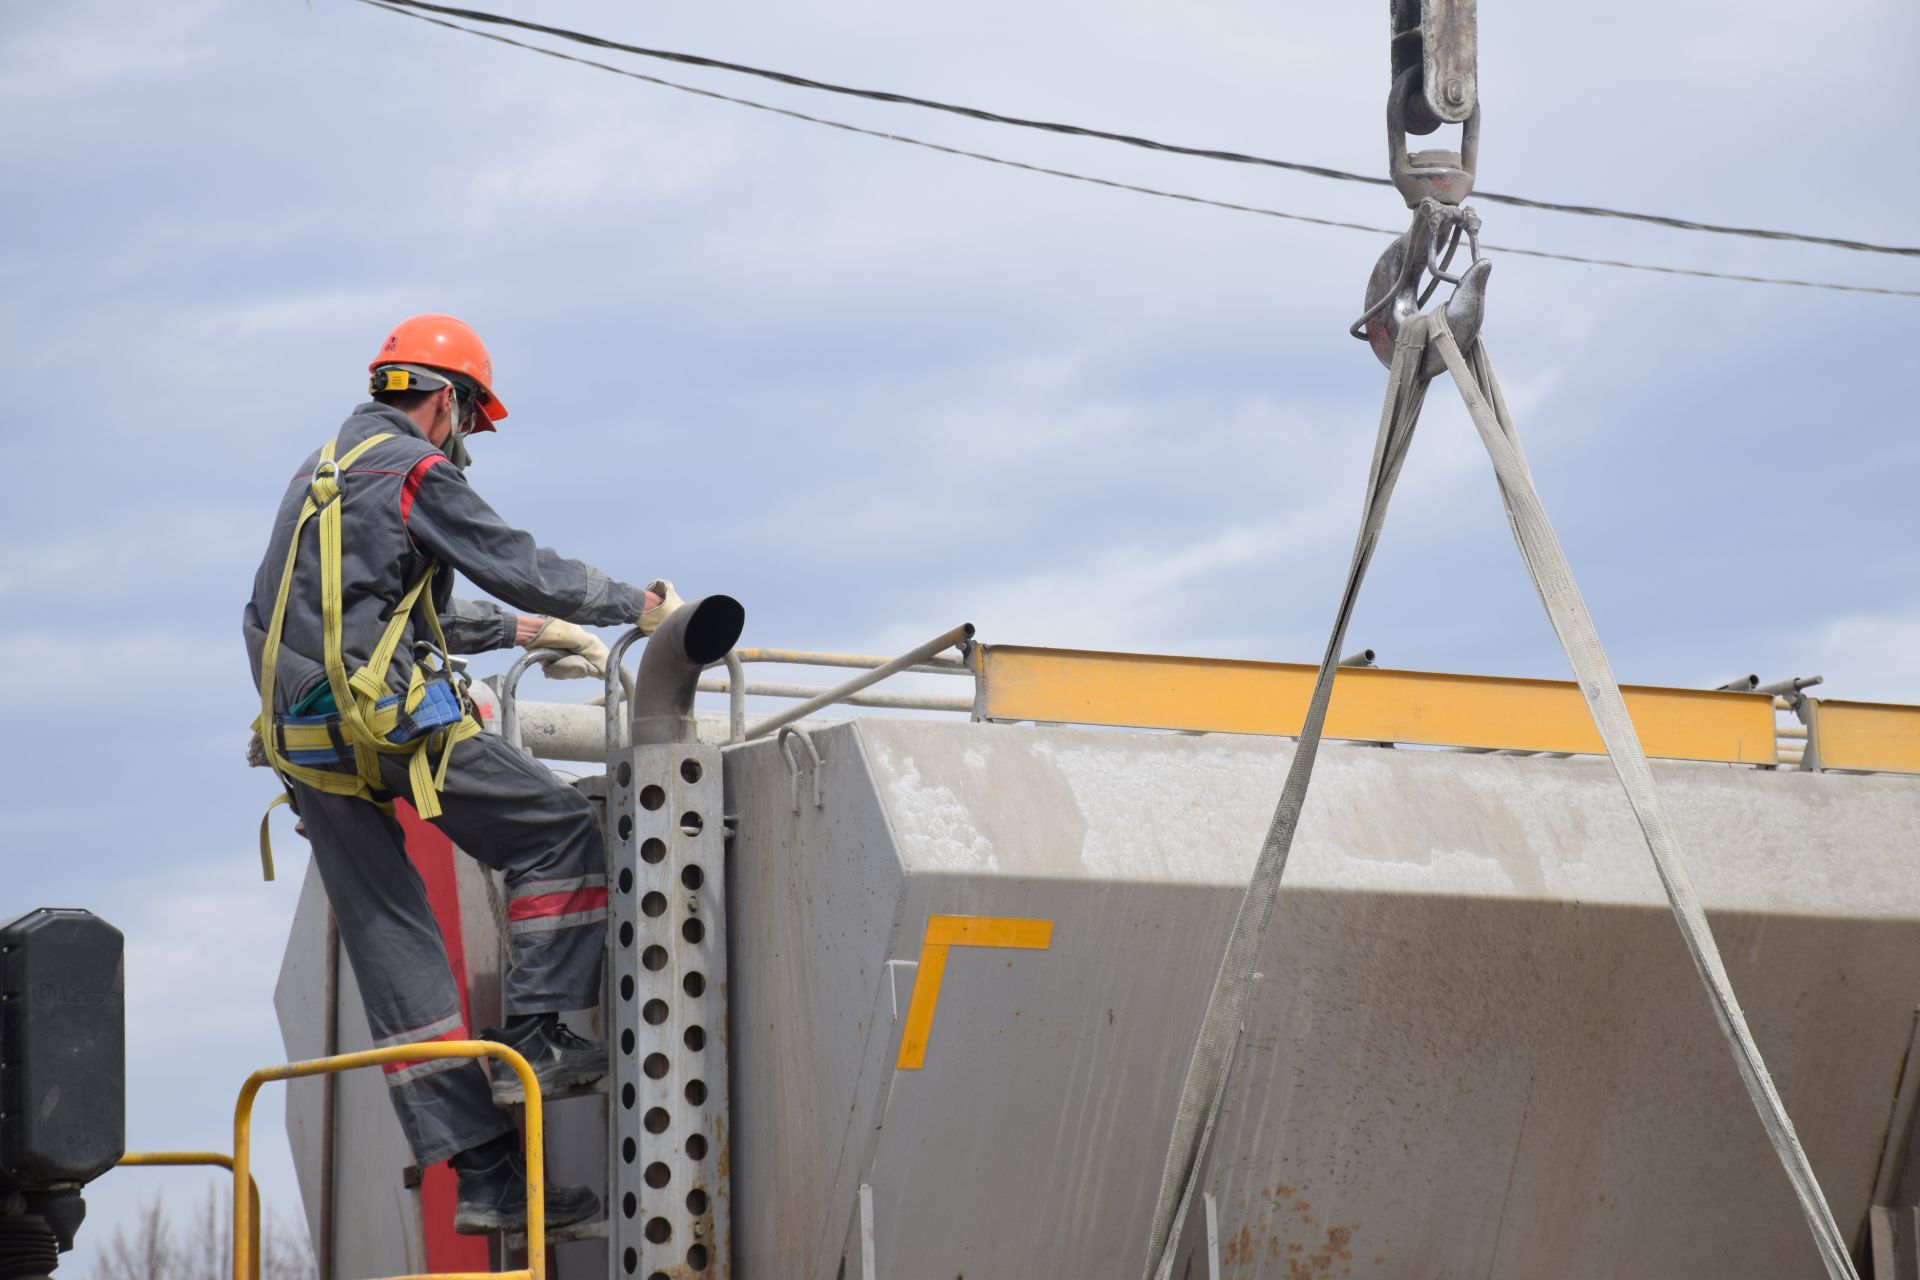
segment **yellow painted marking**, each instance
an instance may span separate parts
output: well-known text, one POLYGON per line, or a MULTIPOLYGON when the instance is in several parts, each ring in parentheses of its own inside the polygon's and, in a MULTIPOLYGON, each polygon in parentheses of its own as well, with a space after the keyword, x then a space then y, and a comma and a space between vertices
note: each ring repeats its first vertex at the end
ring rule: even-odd
POLYGON ((950 946, 996 947, 1045 950, 1049 948, 1053 924, 1051 920, 973 916, 937 915, 929 916, 896 1066, 902 1071, 922 1068, 933 1021, 950 946))
POLYGON ((1920 707, 1822 699, 1815 701, 1815 739, 1821 769, 1881 771, 1920 774, 1920 707))
MULTIPOLYGON (((982 718, 1296 736, 1301 729, 1317 672, 1312 665, 1079 651, 998 645, 976 647, 974 659, 981 681, 982 718)), ((1342 668, 1336 678, 1324 733, 1328 738, 1598 755, 1604 748, 1576 684, 1564 681, 1366 668, 1342 668)), ((1777 762, 1773 702, 1767 695, 1626 685, 1622 693, 1648 756, 1764 765, 1777 762)))

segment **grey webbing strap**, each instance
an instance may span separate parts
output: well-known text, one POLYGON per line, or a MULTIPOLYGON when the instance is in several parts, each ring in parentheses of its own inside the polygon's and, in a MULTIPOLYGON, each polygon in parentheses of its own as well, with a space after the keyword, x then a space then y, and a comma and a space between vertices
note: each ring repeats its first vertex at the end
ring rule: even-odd
POLYGON ((1168 1280, 1187 1211, 1193 1198, 1226 1084, 1253 984, 1254 968, 1274 910, 1288 855, 1306 795, 1348 625, 1424 400, 1427 382, 1419 375, 1425 344, 1423 326, 1403 325, 1396 345, 1370 471, 1361 525, 1344 589, 1286 781, 1231 932, 1187 1071, 1162 1179, 1147 1261, 1147 1275, 1155 1280, 1168 1280))
POLYGON ((1458 388, 1493 463, 1509 521, 1532 580, 1544 604, 1640 826, 1672 910, 1753 1105, 1787 1175, 1831 1280, 1857 1280, 1848 1249, 1746 1022, 1685 865, 1662 800, 1618 686, 1559 543, 1538 496, 1484 344, 1476 342, 1469 364, 1439 313, 1431 319, 1431 336, 1458 388))
POLYGON ((1788 1175, 1830 1280, 1857 1280, 1846 1246, 1742 1014, 1683 862, 1650 770, 1607 660, 1536 490, 1483 343, 1475 343, 1469 367, 1438 308, 1403 325, 1396 344, 1362 524, 1345 588, 1285 786, 1235 922, 1187 1071, 1153 1222, 1146 1273, 1150 1280, 1169 1280, 1184 1220, 1201 1175, 1250 994, 1252 971, 1273 914, 1283 870, 1308 786, 1346 627, 1424 398, 1426 384, 1417 375, 1429 335, 1458 386, 1495 469, 1511 529, 1640 824, 1677 921, 1756 1111, 1788 1175))

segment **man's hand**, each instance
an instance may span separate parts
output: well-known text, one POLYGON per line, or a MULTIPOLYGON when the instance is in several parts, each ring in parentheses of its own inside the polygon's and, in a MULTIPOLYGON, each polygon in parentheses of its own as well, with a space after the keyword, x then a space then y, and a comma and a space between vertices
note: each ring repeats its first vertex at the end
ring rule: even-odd
POLYGON ((670 581, 659 579, 649 584, 644 595, 648 606, 636 622, 643 635, 651 636, 663 621, 682 606, 683 602, 670 581))
POLYGON ((548 618, 524 644, 527 649, 557 649, 566 651, 569 656, 550 661, 544 665, 545 674, 552 679, 571 679, 605 676, 608 651, 606 646, 598 637, 576 625, 557 618, 548 618))

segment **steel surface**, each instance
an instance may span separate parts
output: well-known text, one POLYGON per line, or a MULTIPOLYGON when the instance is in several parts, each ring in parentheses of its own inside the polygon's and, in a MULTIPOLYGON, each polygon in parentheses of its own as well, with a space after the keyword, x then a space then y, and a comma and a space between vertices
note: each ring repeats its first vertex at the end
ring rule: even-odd
MULTIPOLYGON (((824 799, 793 808, 791 769, 773 742, 730 749, 725 768, 739 827, 731 848, 735 1251, 738 1273, 777 1280, 862 1275, 869 1240, 878 1277, 1097 1280, 1130 1272, 1141 1253, 1180 1074, 1235 907, 1293 744, 1272 739, 869 719, 817 729, 824 799), (932 919, 949 915, 1051 920, 1049 948, 950 955, 922 1067, 896 1070, 932 919)), ((1205 1179, 1218 1230, 1192 1232, 1191 1275, 1377 1277, 1801 1277, 1818 1264, 1725 1053, 1608 762, 1346 746, 1322 755, 1205 1179)), ((1908 869, 1920 832, 1920 784, 1898 777, 1778 774, 1701 763, 1656 768, 1739 994, 1845 1230, 1864 1227, 1920 982, 1920 886, 1908 869)))
MULTIPOLYGON (((987 645, 975 647, 981 686, 977 714, 984 719, 1133 726, 1292 737, 1301 727, 1317 668, 1310 665, 987 645)), ((1336 678, 1324 736, 1337 739, 1581 754, 1599 753, 1603 746, 1576 685, 1566 681, 1343 667, 1336 678)), ((1626 701, 1649 757, 1754 764, 1776 763, 1773 703, 1766 695, 1625 685, 1626 701)))
POLYGON ((1920 774, 1920 707, 1868 703, 1830 699, 1808 700, 1814 709, 1815 737, 1821 768, 1920 774))

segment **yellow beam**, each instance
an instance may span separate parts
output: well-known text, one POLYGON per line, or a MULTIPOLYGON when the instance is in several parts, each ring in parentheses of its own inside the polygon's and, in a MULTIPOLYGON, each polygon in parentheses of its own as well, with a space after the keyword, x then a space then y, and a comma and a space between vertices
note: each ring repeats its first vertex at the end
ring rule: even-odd
POLYGON ((1920 774, 1920 707, 1822 699, 1813 701, 1815 712, 1813 739, 1822 769, 1855 770, 1920 774))
MULTIPOLYGON (((982 718, 1292 736, 1300 732, 1316 674, 1315 666, 997 645, 976 647, 973 658, 980 681, 979 707, 982 718)), ((1336 677, 1325 730, 1329 738, 1525 751, 1600 754, 1604 748, 1576 684, 1565 681, 1344 667, 1336 677)), ((1646 753, 1652 757, 1771 765, 1777 761, 1772 697, 1764 694, 1627 686, 1622 691, 1646 753)))

